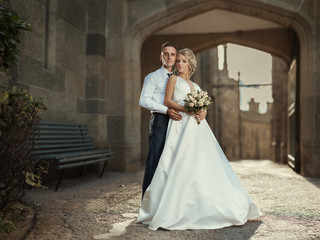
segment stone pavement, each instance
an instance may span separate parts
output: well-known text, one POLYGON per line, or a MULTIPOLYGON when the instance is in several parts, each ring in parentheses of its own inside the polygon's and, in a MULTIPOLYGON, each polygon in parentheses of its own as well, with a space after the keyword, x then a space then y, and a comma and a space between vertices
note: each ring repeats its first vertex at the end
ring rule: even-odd
POLYGON ((297 174, 287 166, 279 165, 267 160, 243 160, 230 163, 253 199, 264 215, 257 220, 249 222, 239 227, 230 227, 218 230, 152 231, 147 229, 144 225, 134 223, 140 205, 141 187, 143 172, 126 174, 120 173, 107 172, 102 179, 97 178, 97 174, 86 173, 84 177, 72 179, 64 179, 58 192, 53 192, 55 182, 48 185, 49 190, 33 189, 27 191, 24 201, 37 207, 37 220, 35 226, 26 239, 31 240, 61 239, 65 240, 74 239, 85 239, 138 240, 145 239, 156 240, 167 239, 182 240, 189 239, 206 240, 210 239, 237 240, 253 239, 257 240, 264 239, 269 240, 292 239, 297 240, 320 239, 320 179, 305 178, 297 174))

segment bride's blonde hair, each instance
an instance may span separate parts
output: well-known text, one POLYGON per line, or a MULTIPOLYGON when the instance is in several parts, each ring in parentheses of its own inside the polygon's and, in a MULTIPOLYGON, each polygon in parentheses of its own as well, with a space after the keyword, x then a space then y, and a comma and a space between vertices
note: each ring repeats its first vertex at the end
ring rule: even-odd
POLYGON ((187 58, 189 66, 189 76, 191 77, 195 72, 197 64, 196 58, 192 50, 188 48, 183 48, 185 49, 180 49, 177 54, 177 56, 181 54, 185 57, 187 58))

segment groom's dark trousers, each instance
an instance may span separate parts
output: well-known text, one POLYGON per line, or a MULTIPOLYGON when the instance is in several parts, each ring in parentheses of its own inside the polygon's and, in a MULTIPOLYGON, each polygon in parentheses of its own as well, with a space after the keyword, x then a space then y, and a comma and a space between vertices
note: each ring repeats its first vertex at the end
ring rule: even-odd
POLYGON ((163 150, 165 141, 169 117, 168 115, 157 113, 153 113, 150 119, 149 132, 149 151, 147 159, 146 167, 144 175, 143 185, 142 192, 142 198, 147 188, 151 182, 156 169, 158 165, 159 160, 163 150))

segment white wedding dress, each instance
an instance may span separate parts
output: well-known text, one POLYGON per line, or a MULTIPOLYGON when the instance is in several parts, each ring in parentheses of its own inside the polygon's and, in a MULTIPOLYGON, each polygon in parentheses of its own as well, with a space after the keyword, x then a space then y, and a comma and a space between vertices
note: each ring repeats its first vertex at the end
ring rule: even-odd
MULTIPOLYGON (((195 229, 216 229, 234 225, 242 225, 248 221, 259 217, 261 213, 253 202, 249 195, 234 172, 215 137, 205 119, 198 125, 194 117, 182 112, 183 117, 181 121, 174 121, 170 119, 168 126, 165 145, 157 168, 151 183, 143 197, 137 221, 148 225, 149 229, 154 230, 161 228, 172 230, 195 229)), ((173 100, 183 106, 186 94, 190 92, 190 86, 181 78, 178 76, 174 91, 173 100)), ((195 83, 194 85, 196 89, 201 89, 195 83)))

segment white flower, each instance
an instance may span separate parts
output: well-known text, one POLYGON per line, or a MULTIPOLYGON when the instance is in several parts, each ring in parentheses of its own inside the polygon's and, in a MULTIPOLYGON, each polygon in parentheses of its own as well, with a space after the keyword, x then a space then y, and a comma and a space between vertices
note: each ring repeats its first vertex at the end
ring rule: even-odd
POLYGON ((190 104, 189 102, 189 107, 193 107, 194 105, 195 104, 191 102, 190 104))
POLYGON ((199 105, 200 107, 203 106, 203 102, 199 102, 199 105))

